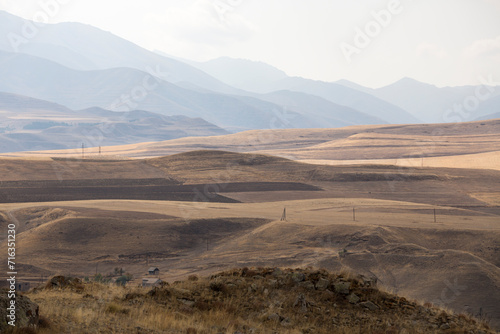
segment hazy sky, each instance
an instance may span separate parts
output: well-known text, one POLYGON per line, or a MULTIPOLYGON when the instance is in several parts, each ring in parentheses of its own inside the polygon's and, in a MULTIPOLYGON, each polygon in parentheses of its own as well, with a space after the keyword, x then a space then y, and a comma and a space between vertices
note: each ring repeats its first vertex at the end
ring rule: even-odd
POLYGON ((222 56, 259 60, 284 70, 287 74, 325 81, 346 79, 371 87, 386 85, 406 76, 440 86, 474 84, 479 82, 478 78, 491 76, 500 82, 500 0, 311 0, 138 0, 0 0, 0 9, 30 19, 42 11, 50 12, 50 22, 75 21, 90 24, 130 40, 150 50, 159 50, 174 56, 202 61, 222 56))

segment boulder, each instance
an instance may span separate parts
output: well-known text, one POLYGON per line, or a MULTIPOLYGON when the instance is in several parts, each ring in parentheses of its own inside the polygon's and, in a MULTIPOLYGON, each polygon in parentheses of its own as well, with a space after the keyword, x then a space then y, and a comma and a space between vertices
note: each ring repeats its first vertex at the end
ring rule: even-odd
POLYGON ((374 311, 378 309, 379 307, 372 302, 371 301, 368 301, 360 303, 360 305, 372 311, 374 311))
MULTIPOLYGON (((37 325, 39 320, 39 306, 33 302, 27 297, 16 293, 15 304, 15 322, 16 328, 20 328, 27 327, 31 325, 37 325)), ((0 333, 7 329, 10 325, 6 322, 10 320, 7 317, 10 311, 6 309, 11 305, 11 300, 8 296, 8 290, 3 288, 0 292, 0 333)))
POLYGON ((305 277, 306 276, 302 273, 298 272, 292 274, 292 280, 296 283, 298 283, 304 281, 305 277))
POLYGON ((45 288, 46 289, 61 289, 70 288, 76 290, 83 290, 83 285, 81 280, 77 278, 68 277, 62 276, 54 276, 46 283, 45 288))
POLYGON ((350 294, 347 298, 347 300, 350 302, 348 303, 354 304, 358 303, 360 300, 360 298, 356 295, 353 293, 354 294, 350 294))
POLYGON ((307 303, 305 295, 303 295, 302 293, 298 295, 293 305, 293 307, 299 307, 301 312, 305 314, 308 310, 308 303, 307 303))
POLYGON ((351 283, 349 282, 339 282, 334 285, 335 292, 342 294, 348 295, 350 293, 350 289, 351 283))
POLYGON ((327 289, 330 284, 330 281, 328 279, 320 278, 316 284, 316 289, 323 291, 327 289))
POLYGON ((305 282, 301 282, 298 284, 299 286, 304 288, 308 290, 314 290, 315 288, 314 284, 310 281, 303 281, 305 282))

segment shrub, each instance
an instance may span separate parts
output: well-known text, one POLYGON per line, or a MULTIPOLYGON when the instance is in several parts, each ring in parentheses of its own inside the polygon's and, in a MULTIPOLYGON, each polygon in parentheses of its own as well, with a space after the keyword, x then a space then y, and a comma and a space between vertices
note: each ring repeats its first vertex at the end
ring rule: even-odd
POLYGON ((48 318, 47 318, 43 316, 39 316, 38 323, 38 327, 44 329, 52 328, 51 327, 51 323, 48 318))
POLYGON ((227 292, 227 286, 222 282, 214 282, 210 283, 210 288, 212 291, 219 292, 223 292, 223 293, 227 292))
POLYGON ((109 303, 111 304, 108 304, 105 310, 107 313, 122 314, 127 314, 131 311, 130 310, 119 305, 114 303, 109 303))

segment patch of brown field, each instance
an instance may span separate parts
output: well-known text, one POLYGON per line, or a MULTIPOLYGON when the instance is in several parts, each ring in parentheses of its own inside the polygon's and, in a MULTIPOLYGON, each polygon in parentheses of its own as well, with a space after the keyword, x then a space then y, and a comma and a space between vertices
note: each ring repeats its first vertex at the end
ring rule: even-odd
POLYGON ((159 170, 140 160, 107 160, 57 159, 2 159, 0 161, 0 181, 49 180, 84 180, 107 179, 131 179, 168 178, 164 171, 159 170))
POLYGON ((488 205, 496 206, 500 206, 500 192, 496 192, 492 193, 477 193, 471 194, 471 196, 484 202, 490 204, 488 205))
POLYGON ((466 154, 474 154, 500 151, 500 134, 483 135, 441 136, 437 137, 394 134, 370 133, 360 133, 341 139, 297 149, 280 150, 279 152, 262 150, 257 152, 290 157, 295 160, 300 159, 348 160, 395 159, 399 160, 419 158, 458 156, 466 154))
MULTIPOLYGON (((5 202, 53 201, 99 199, 186 200, 235 201, 273 201, 320 198, 371 198, 463 207, 483 207, 487 204, 470 194, 482 192, 493 192, 500 187, 500 171, 438 168, 416 168, 374 165, 338 166, 311 165, 265 155, 236 153, 220 151, 196 151, 159 158, 131 161, 117 161, 106 163, 98 161, 85 161, 73 166, 64 179, 58 181, 48 162, 26 163, 20 160, 4 165, 3 183, 0 189, 0 199, 5 202), (273 189, 266 186, 265 182, 278 182, 273 189), (7 181, 19 178, 23 181, 7 181)), ((491 212, 496 208, 483 209, 491 212)))

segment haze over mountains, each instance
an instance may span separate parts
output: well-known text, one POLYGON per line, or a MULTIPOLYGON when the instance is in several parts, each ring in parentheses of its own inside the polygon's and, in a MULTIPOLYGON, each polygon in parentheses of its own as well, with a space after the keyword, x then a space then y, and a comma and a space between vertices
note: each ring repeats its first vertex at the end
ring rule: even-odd
POLYGON ((238 88, 259 93, 267 93, 279 90, 285 90, 298 91, 322 97, 333 102, 360 110, 370 114, 375 113, 378 117, 382 117, 392 123, 413 123, 417 122, 434 123, 469 121, 480 118, 489 119, 496 118, 492 114, 500 110, 500 106, 498 82, 492 76, 479 78, 483 85, 477 86, 447 87, 440 88, 408 78, 404 78, 390 85, 376 89, 368 88, 346 80, 341 80, 334 83, 330 83, 295 77, 289 77, 283 72, 267 64, 245 60, 223 57, 203 63, 189 62, 222 81, 232 85, 238 88), (459 105, 458 111, 455 105, 459 105))
POLYGON ((0 93, 0 152, 52 149, 65 149, 81 147, 82 143, 86 147, 106 145, 115 145, 148 141, 157 141, 190 136, 207 135, 222 135, 228 132, 200 118, 191 118, 184 116, 166 116, 146 111, 114 112, 95 107, 79 111, 75 111, 61 105, 37 99, 6 93, 0 93))
MULTIPOLYGON (((403 124, 429 122, 454 122, 498 117, 500 102, 500 91, 491 78, 484 78, 492 84, 481 87, 466 87, 440 88, 405 78, 389 86, 377 89, 367 88, 347 81, 325 82, 287 76, 284 72, 264 63, 228 58, 221 58, 203 63, 176 59, 149 51, 110 33, 91 26, 78 23, 40 24, 0 11, 0 83, 1 101, 8 101, 14 93, 24 103, 29 100, 30 108, 46 112, 61 112, 74 114, 83 119, 91 119, 86 126, 91 127, 99 123, 115 122, 118 115, 106 112, 92 113, 94 107, 114 111, 128 112, 139 110, 155 113, 146 115, 149 121, 144 122, 142 114, 138 113, 122 132, 103 139, 100 144, 108 145, 167 139, 196 135, 203 136, 258 129, 309 128, 332 128, 353 125, 388 124, 403 124), (480 102, 471 111, 466 104, 478 91, 482 93, 480 102), (454 107, 457 103, 465 106, 466 110, 461 112, 454 107), (150 136, 144 132, 150 126, 150 136), (173 130, 174 123, 178 131, 173 130)), ((22 125, 17 119, 14 123, 12 105, 2 105, 2 116, 0 127, 4 141, 0 152, 24 150, 64 148, 82 140, 83 125, 61 128, 63 121, 49 120, 55 123, 38 124, 41 115, 24 115, 22 125), (54 137, 63 134, 62 140, 54 137)))

